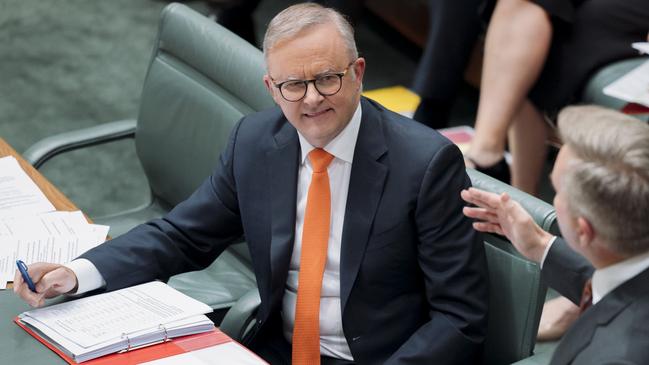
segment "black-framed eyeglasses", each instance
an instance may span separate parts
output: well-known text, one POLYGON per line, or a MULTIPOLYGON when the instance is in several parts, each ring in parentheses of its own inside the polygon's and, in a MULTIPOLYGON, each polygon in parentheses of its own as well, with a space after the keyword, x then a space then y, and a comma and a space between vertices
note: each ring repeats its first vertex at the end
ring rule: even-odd
MULTIPOLYGON (((279 83, 272 84, 279 89, 280 93, 284 99, 290 102, 296 102, 302 100, 306 95, 309 83, 313 83, 316 90, 321 96, 330 96, 334 95, 340 91, 342 87, 342 79, 347 73, 349 69, 356 61, 352 61, 342 72, 331 73, 327 73, 320 75, 313 79, 305 80, 289 80, 279 83)), ((274 81, 271 76, 271 80, 274 81)))

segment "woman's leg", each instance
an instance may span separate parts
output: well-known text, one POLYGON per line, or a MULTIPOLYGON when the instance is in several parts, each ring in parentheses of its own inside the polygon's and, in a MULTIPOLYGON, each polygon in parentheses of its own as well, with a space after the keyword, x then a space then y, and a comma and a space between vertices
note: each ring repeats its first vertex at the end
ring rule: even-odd
POLYGON ((530 101, 526 99, 517 113, 509 130, 509 147, 512 154, 512 179, 511 184, 517 188, 533 195, 537 195, 538 185, 546 159, 547 153, 546 141, 549 133, 549 127, 545 122, 543 116, 530 101))
POLYGON ((503 157, 508 129, 526 97, 528 92, 537 79, 546 59, 552 37, 552 25, 546 11, 536 4, 527 0, 500 0, 496 6, 487 34, 482 75, 480 98, 475 128, 476 135, 468 152, 469 158, 481 167, 488 167, 499 161, 503 157))

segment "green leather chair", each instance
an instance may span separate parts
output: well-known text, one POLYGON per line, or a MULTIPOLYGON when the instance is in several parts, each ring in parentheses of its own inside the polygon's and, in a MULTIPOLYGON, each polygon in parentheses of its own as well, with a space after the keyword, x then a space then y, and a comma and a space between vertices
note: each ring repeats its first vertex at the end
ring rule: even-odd
MULTIPOLYGON (((148 220, 161 216, 190 195, 213 170, 226 143, 232 127, 244 115, 273 106, 273 101, 263 85, 264 64, 261 52, 231 32, 187 7, 179 4, 171 4, 162 11, 158 34, 143 87, 137 120, 119 121, 50 137, 38 142, 23 154, 37 168, 56 154, 125 138, 134 138, 137 154, 150 185, 151 197, 149 203, 110 217, 93 218, 97 223, 111 225, 110 235, 115 237, 148 220)), ((169 284, 216 309, 228 308, 245 293, 256 286, 246 245, 242 243, 233 246, 225 252, 208 268, 202 271, 172 277, 169 284)))
MULTIPOLYGON (((542 280, 539 266, 521 256, 504 237, 484 233, 490 285, 489 314, 485 351, 485 365, 492 365, 508 364, 531 356, 534 350, 539 323, 546 295, 547 287, 542 280)), ((520 203, 533 218, 537 224, 547 231, 559 234, 555 210, 551 205, 500 181, 472 169, 466 169, 474 187, 499 194, 506 192, 516 201, 520 203)))

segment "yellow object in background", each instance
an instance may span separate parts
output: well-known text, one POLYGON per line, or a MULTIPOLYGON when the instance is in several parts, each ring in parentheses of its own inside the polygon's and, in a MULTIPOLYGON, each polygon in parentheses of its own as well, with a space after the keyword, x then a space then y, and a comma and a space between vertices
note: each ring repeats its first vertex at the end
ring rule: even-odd
POLYGON ((363 95, 380 103, 388 109, 408 116, 412 116, 420 101, 420 97, 416 94, 403 86, 394 86, 385 88, 377 89, 363 92, 363 95))

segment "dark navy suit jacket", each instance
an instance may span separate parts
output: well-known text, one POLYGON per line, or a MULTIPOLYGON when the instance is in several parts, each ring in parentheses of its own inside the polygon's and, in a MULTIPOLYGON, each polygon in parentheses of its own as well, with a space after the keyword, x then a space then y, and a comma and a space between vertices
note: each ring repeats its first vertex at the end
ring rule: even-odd
MULTIPOLYGON (((462 213, 463 203, 458 192, 470 185, 461 154, 457 147, 436 132, 363 98, 361 123, 353 160, 341 245, 340 292, 344 333, 356 362, 363 364, 472 364, 479 360, 485 333, 488 297, 486 264, 483 243, 462 213)), ((281 337, 279 321, 271 321, 280 312, 294 239, 297 179, 300 153, 298 134, 278 108, 245 117, 237 124, 214 172, 188 199, 177 206, 164 218, 152 221, 85 254, 97 267, 111 290, 206 267, 231 243, 244 237, 248 244, 261 297, 256 326, 250 339, 251 344, 271 331, 281 337)))

